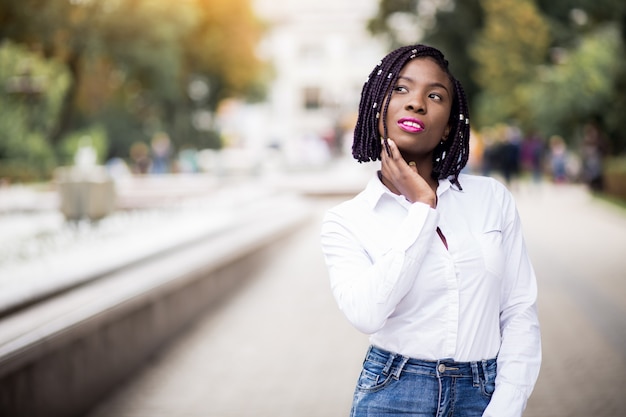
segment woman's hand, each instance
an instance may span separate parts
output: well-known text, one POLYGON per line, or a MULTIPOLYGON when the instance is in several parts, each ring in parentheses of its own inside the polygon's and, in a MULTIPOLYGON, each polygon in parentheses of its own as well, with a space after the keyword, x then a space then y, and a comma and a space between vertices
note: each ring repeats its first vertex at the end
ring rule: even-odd
POLYGON ((427 204, 434 208, 436 207, 436 196, 435 192, 428 183, 419 173, 415 162, 410 161, 409 164, 405 161, 395 143, 391 139, 387 139, 390 155, 388 153, 384 145, 381 154, 381 170, 383 178, 391 183, 392 186, 411 203, 420 202, 427 204))

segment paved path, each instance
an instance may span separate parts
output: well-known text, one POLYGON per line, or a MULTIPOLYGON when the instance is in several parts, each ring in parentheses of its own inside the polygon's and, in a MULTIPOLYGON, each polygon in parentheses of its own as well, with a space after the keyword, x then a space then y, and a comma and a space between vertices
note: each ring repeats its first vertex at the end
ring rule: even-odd
MULTIPOLYGON (((94 411, 89 417, 238 417, 243 416, 270 417, 314 417, 347 416, 354 384, 367 343, 366 338, 351 328, 336 307, 330 293, 319 245, 318 230, 322 211, 336 201, 316 200, 320 215, 306 227, 282 243, 264 267, 240 292, 204 317, 186 334, 150 362, 145 370, 94 411)), ((544 363, 536 389, 524 417, 618 417, 626 414, 626 214, 592 198, 580 187, 557 187, 545 185, 537 188, 526 186, 514 190, 526 231, 527 243, 539 277, 540 293, 539 305, 543 331, 544 363)))
POLYGON ((539 190, 521 190, 517 194, 519 209, 524 222, 528 246, 539 279, 540 291, 539 310, 542 327, 544 360, 540 376, 526 413, 525 417, 626 417, 626 213, 595 199, 580 188, 550 187, 539 190))

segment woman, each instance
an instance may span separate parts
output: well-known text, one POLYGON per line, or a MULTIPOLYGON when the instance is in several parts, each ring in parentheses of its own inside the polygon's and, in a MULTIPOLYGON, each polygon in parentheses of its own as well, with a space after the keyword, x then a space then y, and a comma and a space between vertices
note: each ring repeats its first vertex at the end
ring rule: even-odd
POLYGON ((342 312, 357 329, 370 335, 370 344, 354 395, 351 416, 485 416, 496 417, 521 416, 538 375, 541 359, 540 335, 536 309, 536 278, 525 248, 520 222, 512 196, 502 184, 490 178, 461 174, 469 154, 469 115, 463 87, 448 71, 448 64, 441 52, 424 44, 399 48, 385 57, 373 70, 363 88, 354 138, 353 155, 359 162, 381 160, 381 168, 360 195, 329 210, 322 225, 322 246, 330 277, 332 291, 342 312))

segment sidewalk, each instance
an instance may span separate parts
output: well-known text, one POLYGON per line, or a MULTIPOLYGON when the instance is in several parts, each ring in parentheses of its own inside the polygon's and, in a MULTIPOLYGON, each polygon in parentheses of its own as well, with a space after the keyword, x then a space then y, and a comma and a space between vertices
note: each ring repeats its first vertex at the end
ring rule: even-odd
MULTIPOLYGON (((267 417, 320 416, 348 415, 354 381, 360 370, 361 358, 367 346, 367 339, 349 326, 336 307, 329 290, 317 235, 320 217, 316 217, 308 226, 286 240, 247 286, 221 307, 202 318, 188 333, 160 355, 151 361, 143 373, 89 417, 185 416, 226 417, 247 416, 267 417)), ((324 202, 319 204, 320 209, 328 205, 324 202)))
MULTIPOLYGON (((186 416, 190 417, 289 416, 318 417, 347 416, 354 386, 368 340, 349 326, 332 299, 319 246, 319 222, 322 212, 337 201, 321 199, 313 201, 320 213, 311 224, 286 240, 254 278, 231 299, 204 317, 185 335, 156 357, 152 358, 143 372, 94 410, 90 417, 186 416)), ((574 186, 555 187, 545 183, 541 188, 524 186, 514 191, 526 232, 527 243, 539 279, 540 293, 539 307, 543 333, 544 359, 541 375, 524 417, 613 417, 626 415, 626 397, 623 392, 626 381, 626 286, 625 278, 626 214, 592 198, 582 188, 574 186)))
POLYGON ((616 417, 626 415, 626 397, 624 393, 626 381, 626 215, 624 211, 592 197, 581 186, 549 187, 538 189, 524 189, 517 193, 518 205, 524 224, 528 248, 534 263, 539 283, 539 314, 541 320, 544 358, 540 376, 524 417, 616 417))

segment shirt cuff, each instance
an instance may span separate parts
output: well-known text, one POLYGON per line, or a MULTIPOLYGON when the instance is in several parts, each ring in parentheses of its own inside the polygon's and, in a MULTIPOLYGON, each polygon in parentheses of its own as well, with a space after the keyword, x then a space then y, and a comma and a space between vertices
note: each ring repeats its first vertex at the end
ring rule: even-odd
POLYGON ((528 396, 522 391, 513 385, 505 383, 496 384, 496 388, 488 406, 484 412, 482 417, 521 417, 526 405, 528 396))

